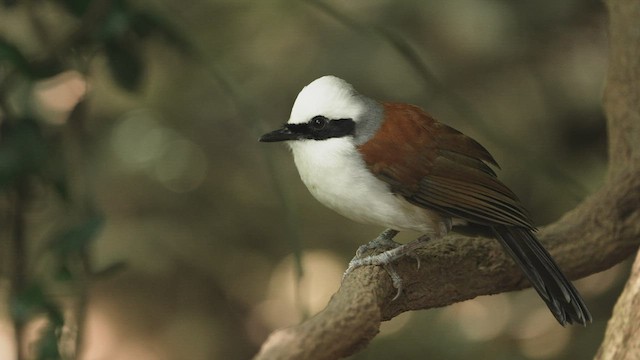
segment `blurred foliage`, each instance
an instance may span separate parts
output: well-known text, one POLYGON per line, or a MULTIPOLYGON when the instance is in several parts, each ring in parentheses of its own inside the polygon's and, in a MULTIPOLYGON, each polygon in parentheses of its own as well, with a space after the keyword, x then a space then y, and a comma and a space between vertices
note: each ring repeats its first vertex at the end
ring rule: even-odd
POLYGON ((3 121, 3 141, 0 145, 0 189, 5 190, 14 186, 16 181, 22 181, 26 176, 33 175, 41 170, 46 160, 46 150, 44 140, 40 132, 40 128, 34 120, 26 118, 20 120, 15 125, 3 121))
MULTIPOLYGON (((36 107, 36 91, 26 96, 34 98, 18 104, 14 99, 25 88, 34 89, 38 82, 74 70, 88 77, 87 56, 92 58, 104 52, 112 77, 121 88, 131 92, 139 89, 145 70, 142 42, 154 35, 159 35, 182 52, 187 52, 188 44, 161 16, 132 7, 127 1, 81 0, 56 1, 70 14, 81 21, 75 30, 54 42, 53 48, 44 46, 37 55, 26 55, 20 45, 0 36, 0 194, 13 204, 11 231, 6 233, 11 246, 4 246, 3 259, 14 265, 4 276, 9 278, 12 290, 10 294, 10 313, 13 320, 18 359, 32 358, 49 359, 75 358, 82 344, 63 344, 83 338, 80 334, 74 334, 76 340, 62 339, 64 328, 83 328, 84 308, 69 309, 53 294, 61 282, 71 283, 74 290, 69 293, 77 304, 85 303, 89 280, 112 275, 126 267, 125 261, 116 261, 95 272, 91 263, 90 250, 104 223, 104 217, 94 209, 92 193, 74 190, 76 198, 72 200, 69 191, 78 185, 68 183, 67 166, 81 166, 71 160, 78 155, 64 154, 75 143, 87 140, 70 138, 68 127, 83 126, 88 120, 82 112, 84 99, 80 98, 68 110, 73 122, 57 128, 36 107), (62 224, 62 230, 50 232, 41 251, 29 252, 31 232, 27 228, 29 213, 42 188, 57 194, 64 205, 64 211, 55 218, 62 224), (34 355, 26 355, 23 350, 32 346, 24 343, 25 327, 38 316, 44 316, 46 324, 32 341, 35 345, 34 355), (54 275, 47 279, 32 273, 41 266, 49 267, 46 257, 54 259, 56 269, 47 270, 54 275), (67 324, 64 311, 76 312, 76 324, 67 324), (64 353, 60 346, 73 349, 64 353)), ((39 34, 41 43, 50 42, 48 25, 33 7, 47 5, 43 3, 23 5, 30 11, 30 26, 39 34)), ((4 1, 5 9, 21 7, 17 2, 4 1)), ((88 149, 76 148, 79 152, 88 149)))
MULTIPOLYGON (((10 319, 18 328, 47 319, 30 339, 39 358, 54 359, 82 352, 89 358, 128 359, 246 359, 252 355, 273 328, 287 326, 321 309, 339 284, 341 272, 356 248, 381 230, 351 222, 321 207, 301 184, 288 151, 258 143, 256 137, 284 122, 298 91, 313 79, 328 73, 343 77, 364 93, 379 99, 414 103, 483 143, 502 164, 501 178, 515 190, 540 224, 552 221, 600 185, 606 164, 606 135, 600 106, 601 84, 606 63, 605 14, 599 1, 528 2, 459 0, 409 1, 245 1, 214 0, 209 2, 89 0, 26 1, 4 0, 0 15, 0 182, 2 218, 1 263, 15 265, 14 236, 26 243, 24 278, 11 288, 10 319), (75 324, 84 324, 80 350, 62 346, 75 324), (76 83, 85 86, 76 101, 76 83)), ((534 293, 522 292, 477 299, 440 310, 413 312, 388 323, 367 350, 353 357, 358 359, 413 358, 572 359, 589 357, 594 354, 626 270, 623 266, 578 283, 597 321, 587 329, 561 328, 547 322, 548 313, 534 293)), ((16 282, 7 264, 1 276, 16 282)))

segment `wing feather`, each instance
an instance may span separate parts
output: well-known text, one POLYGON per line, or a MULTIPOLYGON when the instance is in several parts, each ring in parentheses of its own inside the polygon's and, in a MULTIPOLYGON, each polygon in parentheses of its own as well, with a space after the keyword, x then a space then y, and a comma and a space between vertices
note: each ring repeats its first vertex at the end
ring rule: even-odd
POLYGON ((359 147, 367 166, 378 178, 389 184, 392 191, 416 205, 435 210, 444 215, 487 226, 498 225, 520 226, 534 231, 532 223, 526 211, 521 205, 516 195, 497 179, 496 174, 489 165, 499 167, 489 152, 476 141, 458 131, 435 120, 419 108, 411 105, 386 103, 385 108, 385 121, 376 135, 366 143, 359 147))

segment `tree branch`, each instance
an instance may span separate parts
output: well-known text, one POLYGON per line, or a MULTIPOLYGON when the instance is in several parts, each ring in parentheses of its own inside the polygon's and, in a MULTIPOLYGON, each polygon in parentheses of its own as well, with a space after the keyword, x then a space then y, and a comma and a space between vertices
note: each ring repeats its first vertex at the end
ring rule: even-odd
POLYGON ((595 358, 596 360, 625 359, 637 359, 640 352, 640 311, 637 310, 640 306, 640 254, 639 252, 631 271, 631 276, 613 311, 613 316, 609 322, 604 340, 595 358))
MULTIPOLYGON (((395 292, 387 274, 380 267, 363 267, 356 270, 347 278, 324 310, 312 318, 296 326, 276 331, 267 339, 256 359, 334 359, 350 355, 360 350, 377 334, 381 321, 388 320, 405 311, 439 307, 483 295, 494 294, 528 287, 529 283, 496 240, 453 235, 432 242, 418 253, 422 266, 417 270, 414 258, 402 259, 396 267, 406 286, 404 295, 392 302, 395 292)), ((640 17, 640 1, 609 0, 608 4, 610 12, 610 65, 604 97, 604 103, 608 121, 610 161, 606 182, 603 187, 557 221, 541 230, 538 236, 568 277, 575 279, 604 270, 626 258, 636 250, 640 242, 640 89, 640 35, 637 29, 637 21, 640 17)))
POLYGON ((628 161, 637 167, 640 160, 640 147, 638 143, 640 136, 640 76, 640 34, 637 27, 640 14, 640 0, 607 0, 606 4, 609 11, 609 64, 603 101, 608 122, 610 174, 615 176, 617 171, 625 169, 628 161))
MULTIPOLYGON (((300 325, 274 332, 264 344, 256 359, 333 359, 350 355, 365 346, 377 333, 381 321, 388 320, 405 311, 440 307, 479 296, 517 290, 530 285, 495 239, 476 238, 453 235, 433 242, 419 252, 421 267, 417 269, 413 258, 402 259, 397 266, 406 286, 404 295, 392 302, 395 291, 387 274, 380 267, 365 267, 357 269, 348 277, 323 311, 300 325)), ((626 258, 637 248, 640 242, 640 171, 623 173, 557 222, 540 230, 540 238, 567 275, 574 279, 604 270, 626 258)))
MULTIPOLYGON (((640 34, 637 30, 637 22, 640 17, 640 0, 630 1, 611 0, 606 2, 610 13, 610 64, 604 101, 610 127, 610 165, 615 170, 625 166, 624 161, 618 166, 621 157, 613 155, 622 154, 635 166, 640 162, 640 146, 636 145, 640 137, 640 87, 638 86, 640 78, 640 34)), ((613 311, 613 315, 608 324, 604 340, 596 356, 597 360, 620 359, 637 359, 640 355, 640 252, 632 268, 631 275, 613 311)))

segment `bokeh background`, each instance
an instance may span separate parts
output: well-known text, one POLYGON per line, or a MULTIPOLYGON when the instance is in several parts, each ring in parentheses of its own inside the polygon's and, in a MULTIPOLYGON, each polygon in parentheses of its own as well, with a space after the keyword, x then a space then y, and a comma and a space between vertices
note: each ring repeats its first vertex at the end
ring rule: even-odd
MULTIPOLYGON (((345 78, 361 92, 378 99, 413 103, 483 143, 502 166, 500 176, 521 198, 538 225, 552 222, 600 186, 606 167, 606 131, 600 98, 607 64, 606 15, 602 2, 593 0, 439 0, 263 1, 231 0, 191 1, 129 1, 131 7, 158 15, 189 47, 188 51, 159 36, 135 44, 139 59, 139 84, 126 89, 114 79, 113 58, 99 49, 81 67, 65 69, 23 91, 24 96, 51 132, 69 126, 70 111, 81 99, 86 110, 84 160, 69 163, 69 182, 84 189, 104 217, 104 225, 88 250, 96 268, 123 263, 122 270, 89 282, 82 359, 249 359, 273 329, 295 324, 323 308, 340 283, 341 273, 359 245, 375 237, 381 228, 354 223, 322 207, 305 190, 286 146, 257 143, 258 136, 285 123, 298 90, 317 77, 330 73, 345 78)), ((593 326, 561 328, 532 290, 479 298, 440 309, 405 313, 388 322, 368 348, 352 359, 425 358, 450 359, 587 359, 596 352, 613 305, 627 275, 626 264, 576 282, 595 316, 593 326)), ((47 50, 32 22, 35 13, 51 39, 62 38, 80 22, 68 14, 60 2, 7 0, 0 10, 0 35, 18 45, 27 56, 36 58, 47 50)), ((36 254, 44 238, 59 224, 64 202, 47 189, 38 191, 28 211, 30 249, 36 254)), ((10 317, 4 306, 0 335, 0 359, 15 355, 10 317)), ((49 267, 33 256, 31 276, 45 278, 49 267)), ((62 303, 78 294, 50 282, 62 303)), ((26 329, 35 340, 42 322, 35 318, 26 329)), ((418 234, 401 234, 404 241, 418 234)), ((7 278, 0 289, 9 290, 7 278)))

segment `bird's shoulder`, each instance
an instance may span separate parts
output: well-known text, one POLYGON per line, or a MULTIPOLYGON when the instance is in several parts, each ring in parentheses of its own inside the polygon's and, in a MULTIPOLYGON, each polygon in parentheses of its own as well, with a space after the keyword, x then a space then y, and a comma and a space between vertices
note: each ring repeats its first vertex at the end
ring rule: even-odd
POLYGON ((417 106, 403 103, 383 103, 384 113, 384 119, 375 135, 368 141, 357 147, 369 169, 376 174, 383 175, 387 173, 408 186, 416 186, 426 176, 433 171, 438 159, 444 157, 491 175, 496 175, 487 164, 498 166, 491 154, 478 142, 455 129, 436 120, 429 114, 417 106))

